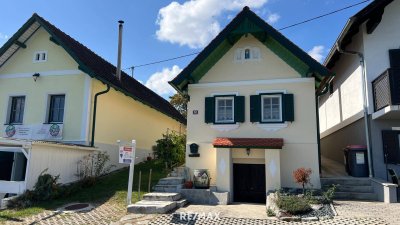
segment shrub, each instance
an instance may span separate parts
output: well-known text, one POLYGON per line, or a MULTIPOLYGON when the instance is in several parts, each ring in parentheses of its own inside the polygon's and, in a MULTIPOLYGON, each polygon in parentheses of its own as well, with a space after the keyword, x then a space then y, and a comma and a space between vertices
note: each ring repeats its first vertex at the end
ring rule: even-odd
POLYGON ((314 190, 307 190, 304 195, 304 197, 310 205, 311 204, 319 204, 320 202, 320 200, 315 197, 314 194, 314 190))
POLYGON ((331 203, 333 200, 337 187, 337 185, 332 185, 331 187, 326 190, 326 191, 322 193, 322 201, 325 203, 331 203))
POLYGON ((267 216, 270 217, 276 216, 275 212, 270 208, 268 208, 267 211, 267 216))
POLYGON ((309 184, 310 184, 310 177, 312 173, 312 171, 311 169, 299 168, 297 170, 293 171, 293 177, 295 182, 301 185, 302 185, 303 193, 304 195, 305 193, 305 186, 309 184))
POLYGON ((288 213, 295 215, 301 214, 309 212, 312 208, 311 207, 305 198, 300 197, 293 195, 282 195, 278 193, 277 195, 276 202, 277 206, 282 210, 286 211, 288 213))
POLYGON ((11 208, 24 208, 32 206, 33 204, 37 202, 51 200, 56 198, 60 196, 61 191, 61 187, 58 182, 59 178, 59 175, 56 176, 46 173, 48 169, 44 169, 39 176, 37 181, 32 191, 27 190, 21 195, 10 201, 8 206, 11 208))
POLYGON ((155 154, 156 157, 169 165, 176 164, 180 164, 184 163, 185 158, 186 146, 186 135, 183 135, 176 132, 168 132, 165 134, 163 134, 163 138, 156 141, 157 145, 153 146, 153 150, 155 154))
POLYGON ((92 186, 96 182, 96 178, 97 178, 110 172, 110 170, 116 165, 108 165, 109 160, 110 162, 110 157, 107 152, 103 151, 103 152, 100 151, 95 153, 84 156, 82 160, 78 161, 77 166, 77 173, 76 175, 79 179, 82 186, 87 187, 92 186))

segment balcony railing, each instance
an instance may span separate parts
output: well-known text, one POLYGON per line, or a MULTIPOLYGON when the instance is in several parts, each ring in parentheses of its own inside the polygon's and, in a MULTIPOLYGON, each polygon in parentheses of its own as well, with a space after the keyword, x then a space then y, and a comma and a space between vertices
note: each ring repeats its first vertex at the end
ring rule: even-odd
POLYGON ((389 68, 373 81, 372 82, 373 93, 374 99, 374 108, 375 112, 387 106, 394 105, 400 105, 400 69, 396 68, 389 68))

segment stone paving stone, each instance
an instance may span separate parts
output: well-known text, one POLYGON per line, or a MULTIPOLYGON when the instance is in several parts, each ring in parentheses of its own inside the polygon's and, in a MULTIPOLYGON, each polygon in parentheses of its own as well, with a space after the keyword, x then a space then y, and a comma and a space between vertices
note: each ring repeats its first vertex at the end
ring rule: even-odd
POLYGON ((98 225, 109 224, 114 221, 118 221, 120 218, 126 214, 126 208, 118 205, 106 203, 101 205, 93 205, 96 207, 92 210, 87 212, 67 213, 58 213, 51 211, 45 211, 39 214, 30 217, 24 218, 22 222, 7 222, 4 224, 11 225, 17 224, 21 225, 24 224, 47 225, 75 225, 79 224, 92 225, 98 225))

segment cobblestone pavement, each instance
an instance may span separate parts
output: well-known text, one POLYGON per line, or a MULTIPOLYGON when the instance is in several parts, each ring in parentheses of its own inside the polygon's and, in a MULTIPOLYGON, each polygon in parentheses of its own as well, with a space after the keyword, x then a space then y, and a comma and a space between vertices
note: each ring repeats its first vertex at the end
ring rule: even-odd
POLYGON ((338 214, 334 219, 311 222, 286 222, 275 219, 266 218, 265 206, 261 205, 249 205, 245 204, 239 205, 217 206, 211 206, 191 205, 185 208, 180 209, 173 214, 169 214, 157 216, 155 215, 145 217, 137 215, 135 216, 142 219, 136 220, 133 216, 131 220, 127 219, 114 224, 123 225, 137 225, 141 224, 156 225, 170 225, 168 224, 179 225, 185 224, 192 225, 244 225, 248 224, 261 225, 278 225, 299 224, 314 225, 318 224, 337 225, 395 225, 400 224, 400 204, 388 204, 377 202, 343 201, 335 201, 335 208, 338 214), (216 219, 199 218, 194 220, 181 220, 178 212, 196 212, 201 213, 216 212, 220 212, 220 218, 216 219))
POLYGON ((93 205, 96 207, 90 211, 86 212, 72 213, 59 213, 52 211, 45 211, 39 214, 19 220, 11 221, 6 222, 5 224, 10 225, 18 224, 19 225, 25 224, 34 225, 74 225, 78 224, 91 225, 98 225, 109 224, 114 221, 116 221, 120 218, 126 214, 126 208, 121 206, 109 203, 105 203, 100 205, 93 205))
MULTIPOLYGON (((207 225, 244 225, 248 224, 261 225, 276 225, 301 224, 298 222, 291 223, 269 218, 267 219, 264 205, 257 205, 245 204, 222 206, 212 206, 190 205, 177 211, 176 213, 183 212, 196 212, 201 213, 216 212, 220 213, 220 217, 216 219, 199 218, 195 220, 180 220, 179 214, 154 215, 140 215, 130 214, 126 216, 126 208, 108 203, 97 205, 94 209, 88 212, 65 214, 58 214, 51 211, 46 211, 37 215, 23 219, 21 221, 7 222, 6 224, 14 225, 15 224, 36 224, 40 225, 55 224, 59 225, 70 224, 104 224, 127 225, 166 225, 170 224, 207 225), (122 217, 124 218, 118 222, 112 222, 117 220, 122 217)), ((338 214, 334 219, 312 222, 304 222, 300 223, 312 225, 317 224, 342 225, 383 225, 387 224, 400 225, 400 203, 394 204, 388 204, 377 202, 343 201, 335 201, 335 208, 338 214)))

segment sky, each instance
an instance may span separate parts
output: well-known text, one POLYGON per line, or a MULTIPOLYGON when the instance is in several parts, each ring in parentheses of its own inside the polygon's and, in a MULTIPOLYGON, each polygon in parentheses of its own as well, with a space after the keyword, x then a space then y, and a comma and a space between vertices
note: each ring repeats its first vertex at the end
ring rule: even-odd
MULTIPOLYGON (((174 1, 158 0, 144 1, 122 0, 115 1, 109 0, 70 0, 66 1, 56 0, 51 1, 39 0, 0 0, 3 11, 0 21, 0 47, 4 44, 35 12, 116 66, 117 58, 118 20, 124 20, 122 66, 125 72, 131 75, 130 67, 199 52, 247 5, 261 17, 277 29, 357 3, 363 0, 202 0, 174 1)), ((371 1, 317 20, 280 31, 289 39, 322 63, 348 19, 371 1)), ((194 59, 194 55, 176 60, 135 68, 133 76, 138 80, 166 99, 175 93, 167 82, 172 79, 194 59)))

